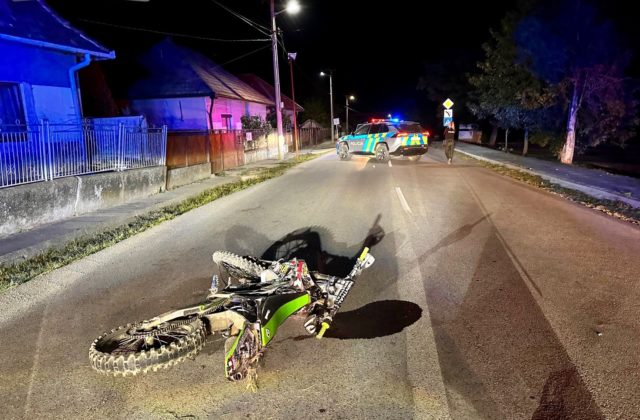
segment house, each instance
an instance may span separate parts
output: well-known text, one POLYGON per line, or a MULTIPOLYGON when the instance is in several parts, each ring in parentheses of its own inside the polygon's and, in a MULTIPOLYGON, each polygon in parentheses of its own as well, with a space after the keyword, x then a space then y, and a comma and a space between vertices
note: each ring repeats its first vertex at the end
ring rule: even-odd
POLYGON ((300 126, 301 129, 319 129, 324 127, 316 121, 312 119, 307 119, 307 120, 303 122, 300 126))
MULTIPOLYGON (((275 90, 274 86, 270 84, 263 79, 253 74, 243 74, 238 76, 241 80, 263 95, 271 100, 275 104, 275 90)), ((294 110, 298 113, 303 112, 304 108, 290 98, 281 93, 281 100, 283 104, 283 115, 292 118, 294 110)), ((275 106, 276 105, 270 107, 269 112, 275 112, 275 106)))
POLYGON ((19 124, 34 124, 41 120, 47 120, 52 123, 79 123, 82 117, 80 94, 77 80, 78 72, 95 60, 115 59, 115 53, 108 50, 83 34, 61 18, 41 0, 24 1, 0 0, 0 127, 19 124))
POLYGON ((266 120, 267 107, 274 105, 272 101, 203 55, 167 39, 156 45, 140 58, 139 62, 145 73, 129 87, 127 94, 131 113, 144 115, 149 123, 155 125, 167 125, 170 130, 198 130, 217 129, 235 130, 242 129, 241 116, 258 116, 266 120))

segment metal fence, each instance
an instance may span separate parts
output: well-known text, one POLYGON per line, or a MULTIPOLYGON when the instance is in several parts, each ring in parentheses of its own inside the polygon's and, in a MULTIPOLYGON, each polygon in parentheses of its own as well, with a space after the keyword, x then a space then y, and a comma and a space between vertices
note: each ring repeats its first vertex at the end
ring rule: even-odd
POLYGON ((36 125, 22 125, 16 126, 0 125, 0 188, 32 182, 51 180, 57 178, 108 171, 134 169, 153 166, 164 165, 166 160, 166 127, 156 128, 126 127, 122 124, 113 126, 103 125, 94 128, 91 123, 80 125, 56 125, 43 123, 36 125))

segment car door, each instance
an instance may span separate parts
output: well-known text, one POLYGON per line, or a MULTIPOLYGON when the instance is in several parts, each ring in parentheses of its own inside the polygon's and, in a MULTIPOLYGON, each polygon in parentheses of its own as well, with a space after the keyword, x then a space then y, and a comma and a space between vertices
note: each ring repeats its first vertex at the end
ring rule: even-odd
POLYGON ((359 153, 363 151, 364 142, 366 141, 371 125, 372 124, 363 124, 358 126, 353 134, 349 136, 349 148, 352 153, 359 153))

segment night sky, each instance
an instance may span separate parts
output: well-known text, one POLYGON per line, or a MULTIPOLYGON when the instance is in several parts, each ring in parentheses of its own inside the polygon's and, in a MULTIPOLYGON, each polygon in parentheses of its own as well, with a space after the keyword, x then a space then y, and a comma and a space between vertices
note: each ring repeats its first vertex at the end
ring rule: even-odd
MULTIPOLYGON (((453 60, 474 60, 482 55, 481 44, 489 39, 489 28, 496 27, 506 11, 514 7, 514 1, 424 2, 406 1, 380 2, 344 0, 299 0, 304 8, 297 16, 290 16, 285 13, 278 16, 278 25, 282 28, 286 49, 299 54, 295 69, 297 101, 304 103, 305 99, 328 95, 328 80, 318 77, 319 70, 334 69, 334 101, 336 105, 344 103, 346 94, 354 94, 359 99, 352 106, 361 113, 352 116, 363 118, 390 113, 403 117, 424 120, 432 120, 434 107, 416 87, 425 63, 449 62, 453 60)), ((136 53, 163 39, 164 35, 155 34, 96 24, 91 21, 206 37, 231 39, 264 38, 264 35, 227 12, 210 0, 151 0, 147 2, 126 0, 48 0, 49 4, 77 27, 109 48, 114 49, 122 65, 136 53)), ((177 41, 209 56, 234 73, 253 72, 272 83, 271 51, 267 42, 227 43, 175 37, 177 41), (265 48, 243 58, 226 63, 261 47, 265 48)), ((623 0, 606 1, 605 13, 614 18, 630 45, 637 48, 639 33, 629 6, 623 0)), ((223 4, 265 26, 269 26, 269 3, 265 0, 218 0, 223 4)), ((290 93, 288 65, 281 53, 281 78, 285 95, 290 93)), ((276 10, 285 7, 283 2, 276 2, 276 10)))

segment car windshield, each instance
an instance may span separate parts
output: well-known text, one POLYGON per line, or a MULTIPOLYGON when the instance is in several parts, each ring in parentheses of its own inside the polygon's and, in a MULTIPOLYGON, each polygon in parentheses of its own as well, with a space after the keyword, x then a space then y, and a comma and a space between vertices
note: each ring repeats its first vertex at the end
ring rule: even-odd
POLYGON ((419 133, 423 132, 423 130, 420 124, 416 123, 403 123, 396 125, 397 129, 401 132, 412 133, 419 133))

